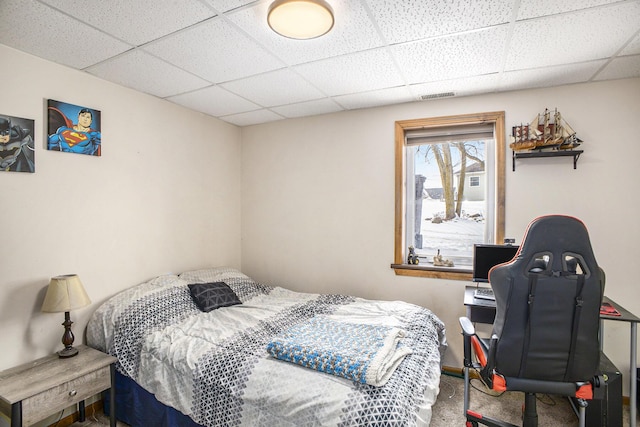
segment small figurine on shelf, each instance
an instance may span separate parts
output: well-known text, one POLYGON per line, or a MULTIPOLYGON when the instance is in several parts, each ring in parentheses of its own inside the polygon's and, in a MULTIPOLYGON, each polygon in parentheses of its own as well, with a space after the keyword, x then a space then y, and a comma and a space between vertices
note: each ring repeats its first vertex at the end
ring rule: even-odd
POLYGON ((438 248, 437 255, 433 257, 433 265, 436 266, 453 267, 454 265, 453 261, 447 259, 443 259, 443 258, 440 253, 440 251, 438 248))
POLYGON ((417 255, 415 253, 415 249, 413 246, 409 246, 408 263, 410 265, 418 265, 419 263, 419 259, 417 255))

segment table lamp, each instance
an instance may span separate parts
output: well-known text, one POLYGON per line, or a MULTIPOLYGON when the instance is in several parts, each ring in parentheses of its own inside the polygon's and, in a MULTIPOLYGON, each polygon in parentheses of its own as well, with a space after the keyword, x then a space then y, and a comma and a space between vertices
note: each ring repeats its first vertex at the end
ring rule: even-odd
POLYGON ((78 354, 78 350, 73 348, 74 336, 71 330, 71 326, 73 323, 70 319, 70 311, 76 309, 89 305, 91 302, 78 276, 74 274, 52 277, 43 302, 41 312, 65 312, 65 320, 62 324, 65 329, 62 339, 65 348, 57 353, 62 358, 72 357, 78 354))

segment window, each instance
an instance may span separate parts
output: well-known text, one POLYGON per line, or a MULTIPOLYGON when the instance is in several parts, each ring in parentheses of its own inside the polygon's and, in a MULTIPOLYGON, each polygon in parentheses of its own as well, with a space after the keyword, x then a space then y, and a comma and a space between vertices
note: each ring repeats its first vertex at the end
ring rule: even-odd
POLYGON ((504 236, 504 192, 505 146, 504 112, 484 113, 400 121, 395 123, 396 177, 395 240, 394 269, 396 274, 466 280, 471 278, 474 243, 502 243, 504 236))

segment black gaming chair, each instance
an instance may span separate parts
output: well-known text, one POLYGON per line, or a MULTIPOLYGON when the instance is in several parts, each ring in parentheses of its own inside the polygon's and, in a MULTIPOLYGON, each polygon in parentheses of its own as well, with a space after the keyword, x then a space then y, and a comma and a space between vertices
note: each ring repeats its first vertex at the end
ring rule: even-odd
POLYGON ((479 339, 470 320, 465 317, 460 318, 464 341, 464 368, 465 384, 464 409, 468 427, 480 424, 491 426, 513 426, 507 423, 484 416, 469 409, 469 368, 479 369, 482 380, 495 391, 523 391, 525 395, 523 427, 537 427, 536 392, 575 397, 579 403, 580 425, 584 426, 586 401, 592 398, 600 379, 596 376, 599 363, 599 312, 605 285, 605 274, 596 262, 585 225, 578 219, 566 216, 553 215, 536 218, 528 227, 519 250, 511 261, 494 267, 490 270, 489 279, 496 301, 496 315, 490 340, 486 341, 479 339), (472 352, 477 356, 472 360, 472 352))

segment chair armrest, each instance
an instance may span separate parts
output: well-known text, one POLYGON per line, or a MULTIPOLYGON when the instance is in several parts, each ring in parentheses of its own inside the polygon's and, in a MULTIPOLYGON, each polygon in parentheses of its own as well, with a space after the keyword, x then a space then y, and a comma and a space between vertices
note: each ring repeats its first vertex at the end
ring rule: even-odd
POLYGON ((459 318, 459 322, 462 329, 462 333, 466 336, 471 336, 475 335, 475 329, 472 323, 469 318, 463 316, 459 318))

